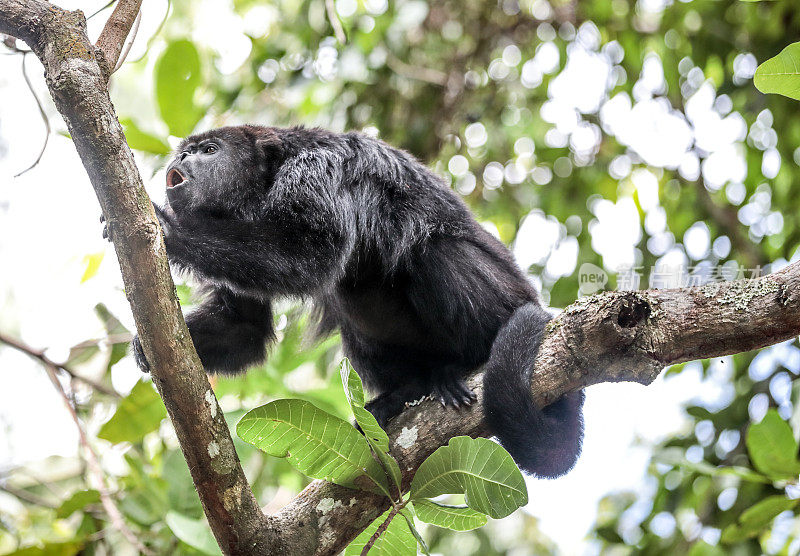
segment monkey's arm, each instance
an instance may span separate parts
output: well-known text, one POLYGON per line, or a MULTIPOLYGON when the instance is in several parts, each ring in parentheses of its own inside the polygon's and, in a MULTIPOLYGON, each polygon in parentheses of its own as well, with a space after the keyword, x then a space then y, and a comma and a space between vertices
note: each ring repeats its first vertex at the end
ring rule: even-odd
MULTIPOLYGON (((223 288, 214 288, 199 306, 186 316, 186 322, 195 347, 205 369, 209 373, 235 374, 263 361, 266 355, 266 344, 274 339, 273 320, 269 301, 261 300, 237 295, 223 288)), ((150 370, 137 336, 133 340, 133 352, 138 365, 144 371, 150 370)))
POLYGON ((271 296, 306 294, 338 275, 350 248, 348 234, 332 221, 327 227, 315 219, 317 215, 278 211, 272 211, 257 221, 234 220, 199 214, 182 215, 179 219, 171 218, 159 209, 158 213, 165 231, 165 244, 170 261, 179 267, 183 267, 212 282, 227 284, 236 291, 257 291, 271 296))

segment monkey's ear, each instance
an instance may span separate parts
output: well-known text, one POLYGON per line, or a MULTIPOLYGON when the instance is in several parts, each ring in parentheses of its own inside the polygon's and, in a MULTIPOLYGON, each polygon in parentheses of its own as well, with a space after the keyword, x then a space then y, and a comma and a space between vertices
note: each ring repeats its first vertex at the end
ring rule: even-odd
POLYGON ((260 149, 262 153, 270 159, 281 158, 283 154, 283 141, 277 132, 273 129, 269 128, 266 128, 259 131, 261 131, 256 139, 256 147, 260 149))

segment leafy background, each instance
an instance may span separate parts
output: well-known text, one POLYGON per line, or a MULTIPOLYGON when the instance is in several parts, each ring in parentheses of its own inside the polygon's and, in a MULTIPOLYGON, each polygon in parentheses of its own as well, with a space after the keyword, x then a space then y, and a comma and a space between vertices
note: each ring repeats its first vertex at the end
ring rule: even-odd
MULTIPOLYGON (((413 153, 440 173, 470 204, 480 221, 510 246, 552 307, 564 307, 579 296, 580 267, 587 262, 609 273, 608 287, 632 286, 624 268, 636 267, 644 285, 674 285, 677 268, 691 268, 695 280, 727 278, 756 269, 778 268, 794 258, 800 239, 798 199, 800 130, 796 101, 754 89, 755 67, 780 52, 800 33, 800 11, 794 1, 754 2, 614 0, 608 2, 336 0, 335 8, 348 40, 337 42, 324 0, 167 3, 145 0, 141 30, 127 62, 113 79, 112 96, 153 198, 163 199, 163 165, 178 137, 197 129, 242 122, 365 130, 413 153)), ((797 554, 800 548, 797 518, 797 411, 800 350, 794 341, 756 352, 673 367, 654 386, 606 385, 589 389, 585 455, 571 476, 552 482, 529 481, 528 509, 470 532, 454 533, 430 526, 425 533, 432 551, 446 554, 587 553, 797 554)), ((0 329, 124 394, 123 401, 64 378, 127 523, 158 553, 213 553, 215 549, 161 402, 124 353, 132 324, 112 251, 99 239, 98 208, 61 121, 46 98, 39 65, 29 55, 26 66, 55 131, 40 165, 16 179, 41 146, 43 128, 20 71, 20 55, 1 55, 0 69, 0 329)), ((75 430, 42 370, 21 353, 0 347, 0 554, 133 553, 99 504, 75 430)), ((241 379, 216 381, 215 389, 232 425, 248 410, 276 398, 298 397, 346 419, 348 406, 336 369, 341 357, 336 337, 313 347, 304 342, 303 308, 285 303, 276 316, 280 339, 266 364, 241 379)), ((308 481, 286 463, 237 440, 237 448, 258 498, 268 510, 280 507, 308 481)), ((191 282, 179 276, 179 292, 186 308, 194 302, 191 282)), ((62 2, 93 14, 103 2, 62 2)), ((89 19, 95 37, 108 11, 89 19)))

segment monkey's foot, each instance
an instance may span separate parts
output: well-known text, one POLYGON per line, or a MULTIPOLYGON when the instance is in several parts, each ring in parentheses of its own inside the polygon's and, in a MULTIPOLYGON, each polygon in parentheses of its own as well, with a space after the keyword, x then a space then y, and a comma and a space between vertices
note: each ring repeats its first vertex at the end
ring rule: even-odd
POLYGON ((150 373, 150 366, 143 351, 138 335, 135 335, 131 343, 131 347, 133 355, 137 365, 142 372, 146 373, 150 373))
POLYGON ((463 407, 469 406, 477 400, 477 396, 467 385, 464 378, 454 373, 452 374, 446 374, 440 377, 435 377, 440 380, 434 383, 433 388, 433 394, 441 403, 445 407, 450 406, 456 409, 463 407))
POLYGON ((365 407, 375 418, 381 428, 385 428, 389 421, 401 412, 403 407, 402 402, 399 396, 393 395, 396 393, 390 392, 379 396, 367 403, 365 407))

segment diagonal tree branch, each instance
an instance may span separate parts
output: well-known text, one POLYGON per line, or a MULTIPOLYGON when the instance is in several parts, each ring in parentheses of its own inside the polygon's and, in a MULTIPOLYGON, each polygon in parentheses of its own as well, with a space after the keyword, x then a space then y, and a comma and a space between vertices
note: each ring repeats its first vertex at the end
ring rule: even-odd
POLYGON ((112 524, 139 552, 148 556, 153 556, 153 552, 143 545, 132 530, 126 524, 121 512, 113 499, 100 464, 98 456, 91 444, 69 396, 58 379, 56 366, 46 361, 42 360, 47 375, 59 395, 64 403, 67 410, 77 429, 80 442, 85 452, 85 457, 89 470, 90 475, 93 479, 100 496, 101 502, 112 524))
POLYGON ((131 28, 138 19, 140 12, 142 0, 118 0, 95 45, 102 51, 105 64, 108 65, 105 69, 109 76, 121 65, 120 56, 131 28))
POLYGON ((97 391, 115 398, 121 397, 114 389, 92 379, 83 376, 77 373, 65 364, 60 364, 53 361, 45 355, 45 351, 37 350, 18 340, 4 334, 0 331, 0 344, 5 344, 40 361, 43 365, 61 370, 75 380, 82 382, 97 391))
MULTIPOLYGON (((536 360, 530 391, 538 405, 543 407, 565 393, 597 383, 631 381, 649 385, 670 364, 743 352, 784 341, 800 334, 800 263, 794 263, 781 271, 761 278, 681 289, 609 292, 582 299, 570 306, 550 324, 536 360)), ((296 522, 315 524, 316 531, 293 541, 305 550, 297 553, 335 555, 364 528, 388 508, 388 503, 379 496, 354 491, 322 481, 314 481, 295 499, 276 514, 278 528, 286 534, 296 533, 296 522)), ((455 435, 487 436, 481 413, 482 393, 481 376, 474 376, 469 383, 478 395, 478 403, 463 410, 444 409, 437 401, 426 400, 408 409, 389 425, 392 454, 397 458, 403 473, 403 485, 406 490, 415 471, 428 455, 455 435)))
POLYGON ((235 452, 229 430, 194 349, 180 311, 165 254, 163 238, 150 201, 144 190, 140 176, 109 97, 106 74, 98 58, 97 50, 87 38, 85 20, 81 12, 70 12, 40 0, 0 0, 0 32, 20 38, 28 44, 44 64, 47 85, 57 108, 64 118, 114 236, 124 284, 146 355, 151 364, 153 379, 163 397, 213 531, 223 551, 230 554, 270 553, 276 545, 264 546, 265 539, 279 539, 271 533, 270 522, 263 514, 253 496, 235 452))
MULTIPOLYGON (((68 12, 40 0, 0 0, 0 32, 25 40, 46 67, 48 88, 65 120, 114 235, 124 283, 155 382, 166 404, 213 533, 225 554, 336 554, 388 507, 387 500, 378 496, 316 480, 276 515, 263 515, 243 474, 226 423, 199 362, 179 310, 158 225, 110 100, 106 80, 95 50, 85 35, 85 22, 81 12, 68 12)), ((566 392, 601 382, 632 381, 648 384, 669 364, 745 351, 786 340, 800 334, 800 262, 772 275, 757 279, 685 289, 606 293, 577 301, 550 324, 536 363, 530 392, 542 407, 566 392)), ((403 484, 406 489, 419 464, 454 435, 486 436, 479 404, 459 412, 425 399, 399 416, 389 428, 392 450, 403 472, 403 484)), ((480 375, 469 382, 481 399, 480 375)))

